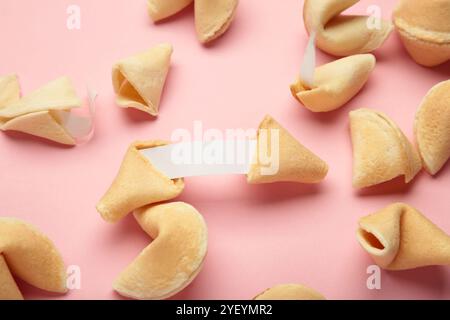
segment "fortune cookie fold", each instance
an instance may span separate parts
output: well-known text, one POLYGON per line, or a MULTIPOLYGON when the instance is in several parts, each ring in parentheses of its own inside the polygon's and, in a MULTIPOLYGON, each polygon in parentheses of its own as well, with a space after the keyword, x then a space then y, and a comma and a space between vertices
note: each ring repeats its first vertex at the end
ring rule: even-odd
POLYGON ((371 256, 380 267, 390 270, 402 270, 433 265, 450 265, 450 237, 430 221, 416 209, 404 203, 395 203, 373 214, 367 216, 360 219, 357 234, 357 238, 361 245, 371 256))
MULTIPOLYGON (((236 9, 238 4, 238 0, 195 0, 195 25, 198 38, 200 42, 205 43, 209 42, 219 37, 227 31, 234 17, 236 9)), ((148 11, 151 18, 155 22, 173 15, 189 5, 193 0, 148 0, 148 11)))
POLYGON ((400 0, 393 14, 393 19, 395 26, 406 49, 413 59, 419 64, 429 67, 435 66, 450 60, 450 1, 446 0, 400 0))
POLYGON ((344 105, 358 93, 367 81, 371 72, 375 68, 376 58, 371 54, 360 54, 342 58, 314 69, 314 86, 310 87, 300 78, 290 87, 292 95, 308 109, 314 112, 325 112, 334 110, 344 105))
POLYGON ((183 179, 176 179, 172 180, 156 169, 148 159, 141 154, 139 150, 159 146, 166 145, 168 142, 160 141, 150 141, 146 142, 135 142, 128 148, 118 173, 112 184, 106 193, 102 198, 97 205, 97 210, 106 221, 113 222, 117 221, 132 211, 146 205, 167 200, 172 199, 179 195, 184 188, 184 184, 183 179))
POLYGON ((19 131, 51 140, 62 144, 71 145, 76 145, 76 138, 66 129, 64 121, 64 113, 69 113, 71 109, 80 107, 82 103, 78 97, 68 77, 62 77, 50 82, 38 89, 21 98, 18 80, 16 75, 10 75, 0 78, 0 129, 4 131, 9 130, 19 131))
POLYGON ((267 183, 286 181, 304 183, 316 183, 324 179, 328 171, 328 165, 321 159, 301 144, 285 129, 275 120, 271 116, 266 116, 259 126, 257 138, 257 146, 256 154, 247 176, 247 181, 252 184, 267 183), (268 163, 264 158, 269 155, 272 162, 268 163))
POLYGON ((441 169, 450 157, 450 79, 436 85, 429 91, 423 100, 416 115, 415 122, 415 135, 418 148, 425 167, 430 174, 434 175, 441 169))
POLYGON ((162 43, 146 51, 124 59, 118 62, 113 66, 112 75, 113 88, 116 94, 116 103, 120 106, 125 108, 130 107, 138 109, 154 116, 158 115, 159 104, 170 65, 170 61, 173 50, 170 44, 162 43))
POLYGON ((0 218, 0 300, 7 299, 23 299, 22 295, 16 284, 12 275, 16 276, 31 285, 40 289, 52 292, 63 293, 67 291, 66 284, 66 275, 64 263, 58 251, 50 239, 43 234, 33 226, 20 220, 12 218, 0 218))
POLYGON ((198 39, 203 43, 209 42, 221 36, 229 27, 234 16, 238 4, 238 0, 195 0, 195 23, 198 39))
POLYGON ((165 299, 184 289, 198 274, 202 266, 207 250, 207 228, 203 218, 195 208, 183 202, 174 202, 141 208, 133 214, 142 228, 153 240, 123 272, 116 279, 113 286, 121 295, 137 299, 165 299))
POLYGON ((148 12, 151 18, 155 22, 164 19, 173 15, 177 13, 189 5, 194 0, 148 0, 147 2, 148 12))
POLYGON ((275 286, 266 290, 254 298, 254 300, 325 300, 324 296, 314 290, 302 285, 296 284, 284 284, 275 286))
POLYGON ((383 44, 393 29, 392 22, 381 20, 374 20, 374 26, 369 25, 369 19, 377 19, 368 16, 350 15, 342 15, 341 13, 358 2, 360 0, 305 0, 303 11, 304 24, 309 34, 316 31, 317 39, 316 45, 322 50, 330 54, 337 56, 347 56, 362 53, 372 52, 383 44))
POLYGON ((393 121, 389 119, 387 115, 373 110, 363 108, 350 112, 350 122, 351 136, 353 147, 353 186, 357 188, 362 188, 371 186, 388 181, 404 174, 406 183, 410 182, 421 169, 421 164, 420 157, 409 141, 393 121))

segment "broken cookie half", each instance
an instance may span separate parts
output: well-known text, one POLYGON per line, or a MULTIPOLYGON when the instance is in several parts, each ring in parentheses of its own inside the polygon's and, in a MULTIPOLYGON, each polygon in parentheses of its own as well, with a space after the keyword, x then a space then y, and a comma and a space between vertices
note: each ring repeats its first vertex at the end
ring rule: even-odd
MULTIPOLYGON (((254 148, 250 150, 250 159, 236 170, 233 162, 230 170, 221 171, 227 164, 208 164, 201 161, 200 166, 189 158, 187 163, 175 161, 180 149, 175 148, 181 146, 187 146, 190 154, 194 145, 189 143, 170 143, 159 140, 133 143, 128 149, 117 174, 112 184, 97 205, 97 210, 105 220, 112 222, 118 221, 130 212, 146 205, 169 200, 178 196, 184 189, 184 177, 198 175, 229 174, 245 174, 249 184, 257 184, 278 182, 317 183, 324 179, 328 171, 328 165, 316 155, 304 146, 276 121, 271 116, 266 116, 259 126, 256 140, 252 138, 249 142, 253 142, 254 148)), ((246 156, 234 151, 235 160, 241 157, 246 158, 246 156)), ((201 157, 206 153, 202 153, 201 157)))
POLYGON ((328 164, 320 158, 302 144, 274 119, 270 116, 266 116, 260 124, 257 133, 257 148, 255 153, 254 160, 247 174, 247 181, 252 184, 280 182, 317 183, 323 180, 328 172, 328 164), (277 160, 277 166, 273 166, 273 163, 269 163, 264 159, 268 154, 277 160))
MULTIPOLYGON (((144 142, 135 142, 128 148, 117 175, 109 188, 97 205, 97 210, 105 220, 113 222, 119 220, 130 212, 143 206, 172 199, 178 196, 184 189, 183 177, 196 175, 188 173, 192 167, 198 165, 192 162, 184 163, 174 162, 174 148, 181 144, 176 143, 170 144, 164 141, 156 140, 144 142), (156 152, 152 154, 146 151, 150 150, 156 152)), ((252 159, 249 159, 249 164, 244 166, 244 172, 225 171, 229 174, 246 174, 248 183, 254 184, 286 181, 302 183, 317 183, 324 179, 328 171, 328 165, 316 155, 304 146, 276 121, 271 116, 266 116, 259 126, 252 159)), ((224 174, 219 171, 224 167, 219 164, 215 170, 211 170, 206 174, 224 174)), ((200 167, 208 165, 200 164, 200 167)))
POLYGON ((351 136, 353 147, 353 186, 357 188, 362 188, 371 186, 382 183, 403 175, 406 183, 410 182, 420 170, 422 166, 419 154, 394 122, 384 113, 368 109, 363 108, 350 112, 350 122, 351 136))
POLYGON ((123 160, 118 173, 110 187, 97 205, 97 210, 106 221, 115 222, 134 210, 149 204, 172 199, 179 195, 184 190, 184 183, 183 179, 171 179, 158 169, 139 151, 143 149, 166 145, 166 141, 148 141, 146 142, 134 142, 128 149, 123 160))

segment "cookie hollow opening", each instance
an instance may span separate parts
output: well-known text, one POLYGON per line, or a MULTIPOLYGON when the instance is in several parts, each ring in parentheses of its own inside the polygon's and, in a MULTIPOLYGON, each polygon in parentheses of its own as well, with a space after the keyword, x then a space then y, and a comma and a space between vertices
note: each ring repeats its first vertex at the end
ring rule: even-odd
POLYGON ((376 249, 382 250, 386 248, 385 247, 377 237, 372 233, 360 228, 359 231, 360 237, 361 235, 361 240, 363 240, 367 245, 376 249))

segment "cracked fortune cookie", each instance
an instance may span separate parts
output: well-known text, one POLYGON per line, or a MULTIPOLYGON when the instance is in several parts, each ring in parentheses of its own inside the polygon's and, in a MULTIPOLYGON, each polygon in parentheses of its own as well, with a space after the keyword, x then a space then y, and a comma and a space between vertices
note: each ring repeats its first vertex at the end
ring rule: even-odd
POLYGON ((18 219, 1 217, 0 220, 0 300, 21 300, 23 297, 14 279, 16 277, 35 287, 46 291, 58 293, 64 293, 67 291, 66 284, 66 273, 64 263, 60 254, 50 239, 33 226, 18 219))
POLYGON ((393 14, 393 19, 395 26, 406 49, 415 62, 421 65, 429 67, 436 66, 450 60, 450 0, 400 0, 393 14))
POLYGON ((340 59, 323 65, 316 68, 314 74, 314 82, 312 87, 307 84, 301 77, 290 87, 292 95, 309 110, 315 112, 326 112, 334 110, 341 107, 349 101, 360 91, 367 81, 376 63, 375 57, 371 54, 359 54, 346 57, 340 59))
POLYGON ((450 156, 450 79, 436 85, 426 94, 416 114, 414 130, 417 144, 424 166, 429 173, 433 175, 440 171, 450 156))
POLYGON ((435 225, 416 209, 404 203, 394 203, 375 213, 359 219, 359 227, 357 231, 357 238, 363 249, 367 251, 378 266, 390 270, 403 270, 426 266, 437 265, 450 265, 450 237, 435 225))
MULTIPOLYGON (((152 164, 151 159, 142 154, 140 150, 167 145, 165 141, 156 140, 144 142, 135 142, 128 148, 117 175, 109 188, 97 205, 97 210, 106 221, 114 222, 119 220, 130 212, 143 206, 172 199, 178 196, 184 189, 184 182, 183 178, 170 179, 167 175, 152 164)), ((302 183, 317 183, 324 179, 328 171, 328 165, 296 140, 292 135, 270 116, 266 116, 259 126, 256 151, 247 176, 247 182, 253 184, 268 183, 286 181, 302 183)))
MULTIPOLYGON (((209 42, 221 36, 230 26, 235 14, 236 9, 238 4, 238 0, 195 0, 195 25, 198 39, 203 43, 209 42)), ((148 0, 148 12, 153 21, 158 21, 173 15, 189 5, 193 0, 148 0)))
POLYGON ((328 171, 328 165, 299 142, 284 128, 275 120, 270 116, 266 116, 260 124, 258 129, 256 154, 247 176, 248 183, 254 184, 280 182, 317 183, 324 179, 328 171), (268 163, 262 158, 268 153, 272 159, 277 159, 277 165, 275 168, 272 163, 268 163))
POLYGON ((80 107, 82 103, 78 97, 68 77, 62 77, 50 82, 25 96, 20 97, 20 89, 18 80, 16 75, 8 75, 0 78, 0 129, 4 131, 10 130, 22 132, 54 141, 58 143, 69 145, 75 145, 77 137, 72 133, 66 125, 66 120, 70 113, 71 109, 80 107))
POLYGON ((157 116, 161 97, 170 65, 170 61, 173 50, 171 45, 165 43, 156 46, 146 51, 124 59, 118 62, 113 66, 112 75, 113 88, 116 94, 116 102, 119 106, 127 108, 132 107, 147 113, 153 116, 157 116))
POLYGON ((201 269, 207 250, 207 228, 203 218, 195 208, 188 204, 181 202, 173 202, 171 203, 159 204, 141 208, 135 211, 134 215, 140 226, 153 240, 118 277, 115 281, 113 286, 116 291, 124 296, 136 299, 165 299, 181 291, 192 282, 201 269))
POLYGON ((403 175, 406 183, 410 182, 420 170, 422 167, 420 157, 412 145, 398 127, 388 116, 383 113, 368 109, 362 108, 349 113, 350 121, 351 136, 353 147, 353 186, 357 188, 363 188, 382 183, 403 175))
POLYGON ((363 53, 368 53, 373 51, 382 45, 392 31, 393 27, 391 22, 373 17, 356 15, 343 15, 342 12, 360 1, 358 0, 304 0, 303 16, 305 27, 309 34, 316 31, 317 39, 316 45, 323 51, 335 56, 346 56, 363 53), (374 23, 376 26, 369 27, 368 19, 377 19, 374 23))
POLYGON ((302 285, 296 284, 285 284, 281 285, 277 285, 273 287, 266 290, 255 297, 254 300, 325 300, 325 297, 321 294, 312 289, 302 285))
POLYGON ((128 149, 123 160, 118 173, 110 187, 97 205, 97 210, 106 221, 113 222, 117 221, 132 211, 146 205, 172 199, 179 195, 184 190, 184 183, 183 179, 170 179, 152 165, 149 159, 142 155, 140 151, 142 149, 166 145, 168 142, 160 141, 149 141, 147 142, 134 142, 128 149))

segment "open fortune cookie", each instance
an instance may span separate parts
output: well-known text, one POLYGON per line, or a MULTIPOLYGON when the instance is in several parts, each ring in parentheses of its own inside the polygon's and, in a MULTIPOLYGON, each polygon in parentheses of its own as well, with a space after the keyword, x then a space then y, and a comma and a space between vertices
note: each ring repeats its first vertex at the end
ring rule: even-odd
POLYGON ((317 37, 317 46, 322 50, 335 56, 346 56, 363 53, 368 53, 373 51, 382 45, 392 31, 393 27, 391 22, 379 19, 374 17, 355 15, 344 15, 340 13, 357 3, 360 0, 305 0, 304 4, 303 13, 304 24, 309 34, 316 31, 317 37), (368 23, 368 19, 376 19, 373 27, 368 23))
MULTIPOLYGON (((195 0, 195 24, 198 38, 202 43, 207 43, 221 36, 229 27, 233 19, 238 4, 238 0, 195 0)), ((194 1, 194 0, 148 0, 148 11, 150 16, 154 22, 158 21, 173 15, 180 11, 194 1)))
POLYGON ((113 87, 116 94, 116 102, 119 106, 127 108, 130 107, 143 111, 153 116, 157 116, 161 97, 170 65, 170 61, 173 50, 170 44, 162 43, 146 51, 121 60, 114 65, 112 71, 112 77, 113 87))
POLYGON ((258 129, 256 154, 247 176, 248 183, 254 184, 280 182, 317 183, 324 179, 328 171, 328 165, 321 159, 304 146, 273 118, 267 115, 260 124, 258 129), (266 165, 261 158, 261 154, 267 153, 271 154, 278 153, 278 158, 279 162, 278 169, 275 173, 265 173, 265 169, 266 165), (272 146, 272 134, 278 134, 278 144, 272 146))
POLYGON ((371 256, 377 265, 385 269, 392 270, 402 270, 434 265, 450 265, 450 237, 430 221, 416 209, 404 203, 395 203, 373 214, 367 216, 360 219, 357 234, 357 238, 361 245, 371 256))
POLYGON ((320 66, 315 69, 313 86, 308 85, 301 77, 295 83, 290 86, 291 92, 294 97, 308 109, 314 112, 325 112, 334 110, 342 106, 352 99, 361 89, 367 81, 376 63, 375 57, 371 54, 358 54, 342 58, 332 62, 320 66))
POLYGON ((388 116, 383 113, 368 109, 364 108, 350 112, 350 122, 351 136, 353 147, 353 186, 357 188, 362 188, 371 186, 394 179, 399 176, 404 175, 406 183, 410 182, 422 167, 420 157, 416 150, 397 126, 388 116))
MULTIPOLYGON (((129 148, 123 160, 118 173, 110 187, 97 205, 97 210, 106 221, 114 222, 119 220, 130 212, 143 206, 172 199, 178 196, 184 190, 184 182, 183 178, 172 179, 153 164, 150 158, 146 157, 141 151, 145 149, 168 145, 165 141, 156 140, 144 142, 135 142, 129 148)), ((328 171, 328 165, 296 140, 292 135, 270 116, 266 116, 260 125, 258 131, 256 153, 253 158, 254 159, 247 174, 247 182, 251 184, 270 183, 284 181, 303 183, 317 183, 324 179, 328 171), (272 172, 273 167, 264 161, 259 154, 264 152, 277 153, 278 159, 276 171, 272 172), (272 135, 278 136, 275 140, 272 135), (274 140, 277 144, 271 145, 274 140)))
POLYGON ((23 297, 14 279, 13 275, 33 286, 46 291, 58 293, 64 293, 67 291, 66 284, 66 273, 64 263, 58 251, 51 240, 33 226, 18 219, 1 217, 0 220, 0 300, 22 300, 23 297))
POLYGON ((266 290, 255 297, 254 300, 325 300, 325 297, 321 294, 312 289, 302 285, 296 284, 285 284, 281 285, 277 285, 273 287, 266 290))
MULTIPOLYGON (((78 97, 68 77, 62 77, 50 82, 25 96, 20 97, 20 88, 17 76, 15 74, 0 77, 0 129, 4 131, 9 130, 19 131, 67 145, 75 145, 77 142, 78 129, 73 128, 69 121, 71 114, 71 109, 80 107, 82 103, 78 97)), ((89 118, 89 128, 84 128, 87 130, 83 135, 88 133, 92 130, 89 118)))
POLYGON ((418 148, 425 167, 428 172, 433 175, 437 173, 444 165, 450 157, 450 79, 436 85, 426 94, 416 115, 415 122, 415 135, 418 148))
POLYGON ((141 208, 133 213, 142 228, 153 240, 123 272, 116 279, 113 286, 116 291, 124 296, 139 299, 165 299, 179 292, 192 282, 201 269, 207 250, 207 228, 203 218, 195 208, 183 202, 173 202, 141 208))
POLYGON ((135 142, 128 148, 117 175, 109 189, 97 205, 97 210, 106 221, 115 222, 119 220, 132 211, 146 205, 172 199, 179 195, 184 190, 184 183, 183 179, 170 179, 152 165, 152 164, 139 150, 168 144, 164 141, 149 141, 147 142, 135 142))
POLYGON ((411 56, 418 64, 429 67, 435 66, 450 60, 450 0, 400 0, 394 12, 393 17, 394 24, 406 49, 411 56))

